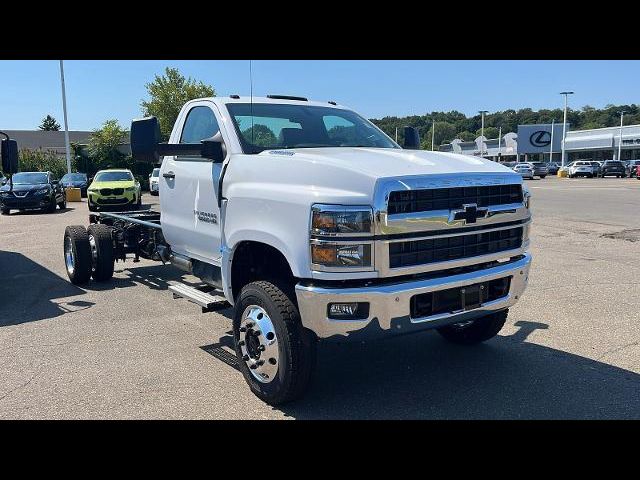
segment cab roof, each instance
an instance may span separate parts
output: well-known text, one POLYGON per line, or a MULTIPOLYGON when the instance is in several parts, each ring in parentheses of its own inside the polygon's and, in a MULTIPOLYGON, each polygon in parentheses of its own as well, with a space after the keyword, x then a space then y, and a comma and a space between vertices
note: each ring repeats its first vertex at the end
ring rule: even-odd
POLYGON ((317 106, 344 109, 348 108, 330 100, 326 101, 316 101, 305 99, 302 97, 296 97, 284 95, 276 95, 264 97, 253 96, 255 97, 246 96, 233 95, 229 96, 209 97, 197 99, 198 100, 208 100, 219 105, 223 105, 237 103, 244 104, 253 102, 254 104, 258 103, 263 104, 282 104, 308 106, 317 106))

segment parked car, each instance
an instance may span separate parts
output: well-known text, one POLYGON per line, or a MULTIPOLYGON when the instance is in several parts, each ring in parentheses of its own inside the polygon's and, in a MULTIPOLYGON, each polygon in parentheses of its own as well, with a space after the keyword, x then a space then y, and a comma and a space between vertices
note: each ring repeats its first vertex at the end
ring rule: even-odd
POLYGON ((595 177, 594 168, 591 161, 575 161, 569 169, 568 174, 569 178, 573 178, 583 176, 591 178, 595 177))
POLYGON ((590 162, 593 167, 594 172, 594 176, 597 177, 601 175, 602 167, 601 163, 596 161, 592 161, 590 162))
POLYGON ((547 165, 548 173, 551 175, 556 175, 560 167, 557 163, 553 162, 550 162, 545 165, 547 165))
POLYGON ((50 213, 54 212, 57 205, 61 209, 66 209, 66 197, 65 192, 59 181, 55 179, 52 172, 19 172, 12 175, 12 182, 7 183, 0 188, 0 209, 2 214, 9 214, 11 210, 33 210, 38 209, 50 213))
POLYGON ((546 163, 542 162, 527 162, 530 163, 533 168, 535 177, 536 176, 538 176, 542 179, 546 177, 549 172, 546 163))
POLYGON ((160 168, 155 168, 149 176, 149 188, 150 194, 154 196, 158 196, 159 194, 159 176, 160 168))
POLYGON ((110 170, 103 170, 96 173, 91 184, 88 189, 88 206, 90 211, 96 211, 100 208, 105 207, 140 207, 141 203, 141 189, 140 184, 134 177, 131 171, 127 169, 112 169, 110 170))
POLYGON ((622 177, 626 177, 626 171, 624 165, 621 161, 611 160, 606 160, 603 164, 601 173, 601 177, 611 176, 615 176, 619 178, 622 177))
POLYGON ((10 179, 6 178, 8 177, 0 176, 0 187, 5 185, 8 181, 10 179))
POLYGON ((629 168, 628 173, 630 177, 635 177, 638 175, 638 171, 640 166, 640 160, 633 160, 629 161, 629 168))
POLYGON ((532 179, 533 181, 534 177, 534 170, 533 166, 529 163, 521 163, 516 165, 513 169, 515 172, 520 174, 522 178, 532 179))
POLYGON ((64 188, 72 187, 75 188, 80 188, 82 197, 86 197, 89 182, 86 173, 67 173, 61 178, 60 182, 64 188))

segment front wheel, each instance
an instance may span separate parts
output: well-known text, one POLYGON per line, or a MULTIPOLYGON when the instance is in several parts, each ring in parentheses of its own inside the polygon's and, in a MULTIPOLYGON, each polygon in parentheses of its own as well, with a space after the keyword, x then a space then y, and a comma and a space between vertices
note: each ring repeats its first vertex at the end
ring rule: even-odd
POLYGON ((540 178, 543 179, 547 176, 545 175, 540 175, 540 178))
POLYGON ((448 325, 437 330, 445 339, 453 343, 465 345, 472 345, 483 342, 492 338, 497 335, 504 325, 508 314, 508 310, 499 311, 471 321, 448 325))
POLYGON ((66 209, 66 196, 63 196, 62 202, 58 203, 58 207, 62 210, 66 209))
POLYGON ((311 380, 316 360, 316 339, 314 334, 302 326, 299 312, 294 301, 295 293, 286 288, 267 281, 256 281, 243 287, 236 303, 233 327, 236 353, 243 376, 254 394, 270 405, 277 405, 300 398, 305 392, 311 380))
POLYGON ((90 212, 94 212, 97 211, 97 207, 90 202, 88 202, 88 208, 90 212))
POLYGON ((4 215, 9 215, 10 213, 10 209, 6 208, 2 208, 1 210, 1 214, 4 215))

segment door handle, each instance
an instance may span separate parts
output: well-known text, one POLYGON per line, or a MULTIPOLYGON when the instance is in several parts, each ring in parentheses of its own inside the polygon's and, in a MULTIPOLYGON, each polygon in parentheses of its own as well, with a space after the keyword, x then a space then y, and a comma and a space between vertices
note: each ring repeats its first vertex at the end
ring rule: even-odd
POLYGON ((175 176, 174 172, 170 171, 169 172, 163 173, 163 177, 167 179, 174 179, 175 177, 175 176))

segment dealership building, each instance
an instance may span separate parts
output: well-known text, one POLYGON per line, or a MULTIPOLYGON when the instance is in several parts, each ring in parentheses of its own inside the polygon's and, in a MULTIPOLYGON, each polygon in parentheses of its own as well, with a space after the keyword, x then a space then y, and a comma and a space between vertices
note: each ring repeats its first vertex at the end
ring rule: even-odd
MULTIPOLYGON (((498 139, 487 139, 482 136, 467 142, 457 139, 439 147, 439 151, 458 153, 475 156, 481 156, 490 160, 503 162, 514 161, 549 161, 550 154, 553 161, 561 163, 563 124, 548 124, 518 125, 518 133, 509 133, 498 139)), ((610 159, 618 159, 618 149, 621 141, 621 160, 640 159, 640 125, 622 126, 622 136, 619 127, 611 127, 596 129, 571 131, 568 123, 565 144, 566 162, 582 159, 600 161, 610 159)))

